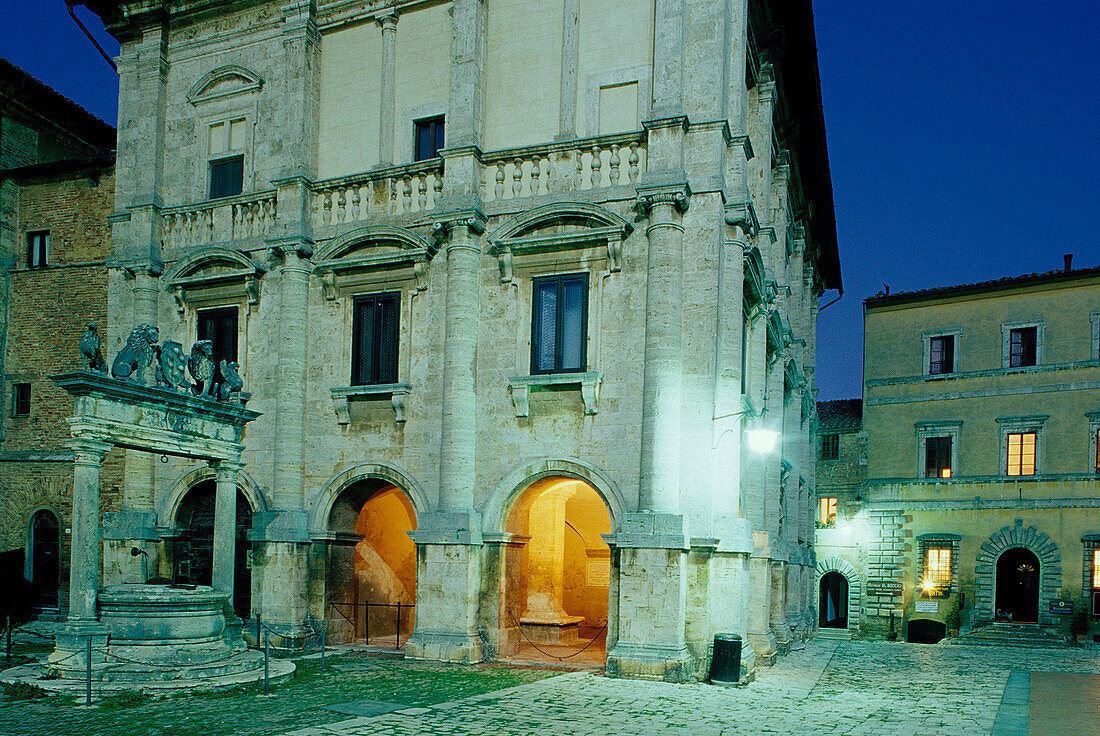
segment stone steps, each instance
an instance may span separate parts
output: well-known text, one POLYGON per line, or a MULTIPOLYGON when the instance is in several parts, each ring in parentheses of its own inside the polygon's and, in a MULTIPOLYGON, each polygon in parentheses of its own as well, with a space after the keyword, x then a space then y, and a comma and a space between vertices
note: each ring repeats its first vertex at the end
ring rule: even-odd
POLYGON ((1007 646, 1027 648, 1041 648, 1067 646, 1073 645, 1064 636, 1052 630, 1044 629, 1034 624, 992 624, 971 631, 950 642, 956 644, 987 646, 1007 646))
POLYGON ((852 637, 852 633, 849 629, 827 628, 819 628, 817 632, 817 638, 821 639, 840 640, 850 640, 852 637))

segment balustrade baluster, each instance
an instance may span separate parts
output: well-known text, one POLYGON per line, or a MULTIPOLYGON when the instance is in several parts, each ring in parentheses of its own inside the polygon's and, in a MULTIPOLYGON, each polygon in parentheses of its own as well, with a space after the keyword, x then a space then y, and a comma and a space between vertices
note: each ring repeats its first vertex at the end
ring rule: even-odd
POLYGON ((402 203, 402 212, 411 212, 413 208, 413 201, 414 193, 411 175, 406 174, 403 178, 402 203))
POLYGON ((630 153, 628 157, 628 171, 629 183, 634 184, 638 183, 639 169, 639 155, 638 151, 639 145, 637 142, 630 142, 630 153))
POLYGON ((611 154, 609 160, 609 185, 614 186, 619 184, 620 170, 620 159, 619 154, 620 146, 614 143, 611 147, 611 154))
POLYGON ((591 185, 594 189, 603 185, 601 170, 602 166, 601 151, 600 146, 593 145, 591 149, 591 163, 590 167, 592 172, 591 185))
POLYGON ((434 192, 432 206, 434 209, 442 195, 444 170, 442 168, 434 172, 433 187, 434 192))
POLYGON ((532 158, 531 179, 531 196, 537 196, 540 192, 541 156, 536 155, 532 158))
POLYGON ((349 215, 349 219, 356 220, 362 219, 361 210, 361 189, 360 185, 353 185, 351 189, 351 209, 349 215))
POLYGON ((425 211, 427 203, 427 172, 423 172, 419 174, 417 181, 418 195, 418 201, 419 211, 425 211))
POLYGON ((495 177, 495 190, 494 188, 495 199, 503 199, 504 193, 505 167, 505 161, 498 161, 495 177))
POLYGON ((522 188, 522 178, 523 174, 522 163, 522 159, 517 157, 513 163, 513 170, 512 174, 513 182, 512 186, 513 194, 513 198, 519 198, 522 188))

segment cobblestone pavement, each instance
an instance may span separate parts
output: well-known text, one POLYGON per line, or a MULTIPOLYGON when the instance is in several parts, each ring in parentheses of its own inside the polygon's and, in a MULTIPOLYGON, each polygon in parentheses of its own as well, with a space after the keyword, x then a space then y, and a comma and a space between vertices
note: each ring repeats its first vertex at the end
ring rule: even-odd
POLYGON ((414 734, 520 736, 641 736, 652 734, 675 736, 731 736, 737 734, 849 734, 867 736, 972 736, 991 732, 1010 671, 1100 673, 1100 652, 1090 649, 1034 649, 817 641, 779 660, 775 667, 759 669, 757 681, 744 688, 724 689, 700 684, 682 685, 609 679, 586 673, 572 673, 512 688, 428 707, 408 708, 380 716, 352 719, 293 731, 285 736, 406 736, 414 734))

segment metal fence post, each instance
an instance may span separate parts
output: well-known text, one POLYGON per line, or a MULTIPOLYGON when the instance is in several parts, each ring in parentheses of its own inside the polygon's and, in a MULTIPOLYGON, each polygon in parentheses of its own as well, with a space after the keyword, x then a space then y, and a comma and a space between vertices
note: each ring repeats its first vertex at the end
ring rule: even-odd
POLYGON ((256 643, 257 649, 260 645, 261 633, 261 628, 262 614, 258 612, 256 618, 256 643))
POLYGON ((365 633, 364 640, 366 645, 369 645, 369 615, 370 603, 364 603, 364 629, 365 633))
POLYGON ((265 629, 264 634, 265 657, 264 660, 264 695, 268 694, 269 690, 269 669, 270 647, 269 634, 265 629))
POLYGON ((86 706, 91 706, 92 702, 91 693, 91 673, 92 637, 89 635, 86 641, 86 706))
POLYGON ((11 642, 12 626, 12 620, 10 616, 7 617, 6 636, 6 662, 9 669, 12 665, 12 646, 11 642))
POLYGON ((321 625, 321 671, 323 675, 325 672, 325 655, 327 631, 327 621, 322 620, 321 625))
POLYGON ((399 601, 397 604, 397 610, 395 636, 395 650, 400 650, 400 636, 401 614, 401 609, 402 605, 399 601))

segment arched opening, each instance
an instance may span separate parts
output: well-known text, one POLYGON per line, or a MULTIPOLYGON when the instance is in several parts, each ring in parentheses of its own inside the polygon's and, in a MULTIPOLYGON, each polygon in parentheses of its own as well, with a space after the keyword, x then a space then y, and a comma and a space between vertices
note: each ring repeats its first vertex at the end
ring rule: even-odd
MULTIPOLYGON (((193 485, 180 501, 176 516, 176 527, 181 531, 174 545, 172 578, 175 583, 201 585, 212 585, 215 499, 216 487, 214 480, 206 480, 193 485)), ((251 562, 249 554, 251 547, 247 537, 251 522, 253 510, 246 496, 238 488, 236 503, 234 586, 233 599, 235 613, 243 619, 251 618, 251 562)))
POLYGON ((511 634, 503 637, 502 653, 521 660, 585 665, 602 664, 605 658, 611 565, 610 549, 600 536, 611 532, 611 519, 605 502, 595 489, 583 481, 568 477, 550 476, 534 482, 516 498, 507 516, 505 527, 523 546, 516 548, 518 555, 507 564, 503 595, 502 628, 511 634))
POLYGON ((1035 554, 1022 547, 1015 547, 1004 552, 997 561, 995 600, 995 622, 1037 623, 1039 611, 1040 564, 1035 554))
POLYGON ((845 629, 848 625, 848 582, 844 575, 836 571, 831 571, 824 574, 821 578, 819 586, 820 590, 819 626, 823 628, 834 628, 845 629))
POLYGON ((32 606, 41 609, 56 609, 58 605, 59 571, 59 523, 57 518, 50 510, 38 510, 33 516, 30 525, 30 553, 31 559, 30 574, 32 606))
POLYGON ((400 647, 412 632, 415 620, 414 608, 416 587, 416 546, 407 533, 416 529, 416 512, 408 496, 400 487, 379 479, 364 479, 351 484, 338 495, 329 512, 327 527, 333 535, 329 548, 326 582, 326 617, 329 642, 346 643, 358 641, 396 648, 400 647))

